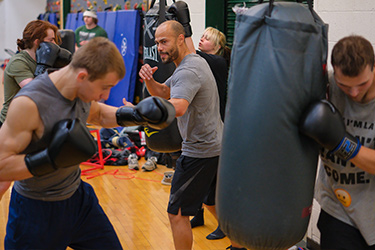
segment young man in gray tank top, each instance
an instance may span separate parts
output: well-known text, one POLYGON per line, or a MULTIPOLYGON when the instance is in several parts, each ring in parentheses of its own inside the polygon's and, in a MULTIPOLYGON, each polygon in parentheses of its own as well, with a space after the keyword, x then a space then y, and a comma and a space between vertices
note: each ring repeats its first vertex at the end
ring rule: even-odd
POLYGON ((75 249, 123 249, 113 227, 99 204, 97 197, 91 186, 81 180, 79 164, 92 156, 96 149, 96 144, 86 127, 86 122, 104 127, 111 127, 137 125, 146 125, 161 129, 169 125, 175 117, 175 111, 171 103, 161 98, 151 97, 142 101, 136 106, 112 107, 97 101, 107 99, 111 90, 125 74, 125 67, 123 59, 116 46, 106 38, 94 38, 74 54, 72 62, 61 70, 41 75, 22 88, 12 101, 5 122, 0 130, 0 182, 15 181, 11 196, 4 249, 65 249, 69 247, 75 249), (155 120, 155 113, 160 115, 155 120))
POLYGON ((305 124, 313 130, 320 132, 309 134, 324 147, 321 153, 321 163, 317 179, 315 196, 321 207, 318 225, 321 235, 320 239, 321 249, 375 249, 375 152, 374 148, 375 140, 375 101, 374 52, 371 43, 362 37, 353 35, 341 39, 333 48, 331 61, 334 72, 329 78, 328 99, 334 106, 327 102, 320 102, 315 110, 318 115, 305 124))

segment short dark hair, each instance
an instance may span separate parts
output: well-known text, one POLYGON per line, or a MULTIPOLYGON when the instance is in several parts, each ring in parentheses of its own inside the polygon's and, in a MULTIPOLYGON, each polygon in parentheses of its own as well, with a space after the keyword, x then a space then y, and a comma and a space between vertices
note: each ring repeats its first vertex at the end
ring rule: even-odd
POLYGON ((357 76, 369 65, 372 72, 374 65, 374 51, 373 47, 369 41, 363 37, 355 35, 351 35, 343 38, 338 41, 334 47, 332 51, 331 59, 331 63, 333 67, 338 67, 344 75, 351 77, 357 76))
POLYGON ((126 72, 124 63, 123 58, 121 54, 115 44, 106 38, 102 37, 95 37, 82 47, 74 53, 73 58, 70 64, 74 69, 83 68, 87 70, 89 75, 89 80, 92 81, 103 78, 107 73, 114 72, 118 75, 119 79, 122 79, 125 75, 126 72))

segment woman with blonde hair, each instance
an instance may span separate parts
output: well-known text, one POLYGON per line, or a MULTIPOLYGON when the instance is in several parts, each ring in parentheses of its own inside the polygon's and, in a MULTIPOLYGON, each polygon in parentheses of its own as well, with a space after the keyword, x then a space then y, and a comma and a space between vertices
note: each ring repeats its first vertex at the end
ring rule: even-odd
MULTIPOLYGON (((209 65, 214 76, 216 81, 220 102, 220 113, 222 121, 224 121, 225 114, 225 110, 227 94, 227 83, 228 73, 230 62, 230 48, 226 46, 226 38, 224 34, 217 29, 212 27, 205 28, 206 29, 201 37, 196 53, 205 59, 209 65)), ((192 228, 204 224, 204 209, 203 207, 199 209, 194 217, 191 221, 192 228)), ((206 238, 212 240, 224 238, 225 234, 221 230, 219 225, 214 232, 210 233, 206 238)), ((215 197, 215 193, 209 193, 206 198, 205 205, 209 205, 214 204, 215 197)), ((213 215, 217 218, 216 214, 213 215)))
POLYGON ((230 59, 231 49, 227 46, 226 45, 227 42, 226 37, 221 31, 217 29, 212 27, 207 27, 209 28, 206 28, 200 40, 198 48, 200 51, 208 54, 212 54, 222 56, 226 61, 229 68, 230 63, 230 59))

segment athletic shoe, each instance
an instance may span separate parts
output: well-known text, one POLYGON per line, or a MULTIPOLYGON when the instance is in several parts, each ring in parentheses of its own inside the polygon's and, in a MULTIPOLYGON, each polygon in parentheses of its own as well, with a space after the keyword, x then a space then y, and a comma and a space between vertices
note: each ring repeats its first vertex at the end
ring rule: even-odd
POLYGON ((174 173, 173 171, 166 171, 168 172, 164 172, 164 176, 161 182, 162 184, 167 185, 171 185, 174 173))
POLYGON ((296 245, 286 250, 305 250, 305 248, 301 247, 299 247, 296 245))
POLYGON ((142 170, 145 171, 152 171, 157 168, 157 158, 154 156, 149 157, 148 159, 142 167, 142 170))
POLYGON ((134 153, 133 153, 128 156, 128 168, 132 170, 139 170, 139 166, 138 159, 137 155, 134 153))
POLYGON ((202 208, 200 208, 193 218, 192 218, 190 222, 191 224, 191 228, 195 228, 195 227, 204 225, 204 209, 202 208))
POLYGON ((234 247, 231 245, 225 249, 230 250, 248 250, 245 248, 240 248, 234 247))
POLYGON ((222 230, 220 228, 220 224, 215 231, 209 234, 206 238, 206 239, 211 240, 221 239, 225 237, 226 237, 226 236, 222 230))

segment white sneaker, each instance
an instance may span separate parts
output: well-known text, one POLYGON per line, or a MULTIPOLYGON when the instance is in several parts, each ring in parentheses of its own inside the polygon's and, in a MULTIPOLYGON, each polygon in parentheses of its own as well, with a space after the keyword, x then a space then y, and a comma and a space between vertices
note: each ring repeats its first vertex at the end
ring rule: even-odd
POLYGON ((139 166, 138 159, 137 155, 134 153, 133 153, 128 156, 128 168, 132 170, 139 170, 139 166))
POLYGON ((166 171, 168 172, 164 172, 164 176, 161 182, 162 184, 167 185, 171 185, 174 174, 174 172, 172 171, 166 171))
POLYGON ((145 163, 142 167, 142 170, 145 171, 152 171, 157 168, 157 158, 155 156, 151 156, 145 163))

